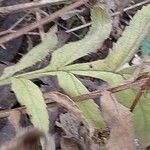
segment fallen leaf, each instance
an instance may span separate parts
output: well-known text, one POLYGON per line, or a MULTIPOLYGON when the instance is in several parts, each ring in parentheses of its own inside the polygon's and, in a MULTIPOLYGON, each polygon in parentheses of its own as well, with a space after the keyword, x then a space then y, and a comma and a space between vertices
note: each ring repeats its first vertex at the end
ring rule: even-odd
POLYGON ((19 110, 15 110, 11 111, 9 116, 8 119, 13 126, 14 126, 16 133, 19 133, 22 129, 21 125, 20 124, 20 120, 21 114, 19 110))
POLYGON ((45 97, 49 98, 48 97, 51 99, 51 100, 56 102, 61 106, 65 108, 71 113, 76 116, 83 121, 85 120, 85 118, 82 113, 79 109, 75 102, 66 95, 63 94, 58 92, 52 92, 47 94, 49 95, 45 97))
POLYGON ((99 149, 98 145, 94 144, 93 140, 90 137, 88 128, 75 116, 69 113, 65 113, 60 115, 60 122, 56 122, 57 125, 64 131, 65 135, 66 136, 62 136, 60 141, 61 147, 62 150, 95 150, 99 150, 99 149))
POLYGON ((73 137, 77 139, 86 139, 89 134, 89 131, 86 125, 84 124, 83 123, 80 119, 79 121, 79 118, 74 115, 70 113, 64 113, 66 114, 62 114, 58 117, 60 118, 60 122, 56 122, 56 125, 61 128, 62 128, 62 129, 68 138, 69 137, 73 137))
POLYGON ((136 148, 134 142, 134 137, 135 139, 134 133, 132 117, 132 113, 129 111, 130 110, 119 103, 118 103, 114 96, 110 93, 112 92, 104 91, 100 100, 101 108, 103 116, 110 129, 110 137, 106 146, 107 149, 110 150, 135 150, 136 148))
POLYGON ((81 147, 83 147, 79 141, 74 138, 70 138, 62 137, 61 140, 61 149, 64 150, 79 150, 84 149, 81 147))
POLYGON ((5 144, 1 147, 0 148, 2 150, 38 150, 38 144, 41 136, 44 136, 44 133, 39 130, 35 129, 31 129, 33 130, 28 131, 21 135, 15 138, 9 142, 5 144))
POLYGON ((74 138, 72 138, 62 137, 61 140, 61 149, 64 150, 102 150, 98 145, 94 144, 94 143, 89 137, 88 141, 87 141, 84 143, 74 138))

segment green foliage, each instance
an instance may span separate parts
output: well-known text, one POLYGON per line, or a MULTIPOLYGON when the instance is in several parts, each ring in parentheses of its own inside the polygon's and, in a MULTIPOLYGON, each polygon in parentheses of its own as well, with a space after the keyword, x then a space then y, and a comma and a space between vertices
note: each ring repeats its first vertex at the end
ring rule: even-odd
MULTIPOLYGON (((125 30, 122 36, 113 46, 112 50, 106 59, 102 60, 95 61, 87 63, 77 64, 70 64, 74 61, 92 52, 95 52, 102 44, 104 40, 108 37, 111 30, 111 19, 106 10, 100 7, 95 6, 91 12, 92 26, 88 34, 81 40, 76 42, 72 42, 60 48, 52 53, 52 58, 50 64, 46 67, 40 70, 35 71, 14 76, 18 78, 29 78, 27 79, 37 78, 43 76, 53 75, 57 75, 60 86, 64 89, 65 92, 71 96, 75 96, 89 92, 84 86, 74 75, 75 74, 84 76, 88 76, 96 78, 105 80, 111 85, 116 85, 126 80, 123 73, 120 75, 117 71, 124 63, 130 60, 139 48, 142 43, 147 37, 149 33, 150 27, 150 5, 142 7, 142 10, 138 11, 131 21, 130 25, 125 30)), ((150 127, 150 120, 147 115, 150 114, 149 99, 149 94, 143 98, 137 106, 134 112, 136 132, 139 138, 145 141, 150 139, 149 135, 150 127)), ((96 127, 100 128, 104 126, 104 123, 101 117, 96 104, 91 100, 87 100, 89 101, 77 103, 80 108, 90 123, 96 127)), ((123 91, 116 94, 119 101, 126 106, 130 106, 135 95, 135 90, 131 89, 129 90, 123 91)), ((10 78, 6 78, 2 77, 0 80, 0 84, 2 85, 10 83, 10 78)), ((131 68, 130 72, 134 72, 134 68, 131 68)))
MULTIPOLYGON (((16 77, 33 78, 42 76, 47 75, 51 75, 57 73, 57 75, 59 74, 59 70, 61 70, 60 68, 64 67, 64 66, 69 64, 75 60, 84 56, 96 50, 101 47, 105 39, 109 36, 111 29, 111 18, 105 9, 101 7, 97 6, 95 6, 92 11, 91 14, 92 26, 90 30, 86 36, 81 40, 76 42, 72 42, 60 48, 52 53, 52 59, 49 65, 45 68, 41 70, 15 76, 16 77)), ((99 127, 103 126, 104 123, 98 119, 93 118, 92 120, 90 116, 93 116, 93 112, 88 110, 96 110, 94 111, 100 118, 100 112, 98 109, 96 104, 92 101, 87 101, 89 102, 83 102, 90 108, 85 108, 85 104, 82 103, 80 107, 84 114, 88 114, 89 118, 90 118, 89 122, 92 122, 93 125, 94 123, 97 128, 99 123, 99 127), (82 104, 83 104, 83 107, 81 107, 82 104)), ((10 82, 10 78, 2 79, 6 76, 2 76, 1 80, 2 80, 1 84, 6 84, 10 82)), ((85 91, 85 87, 83 85, 79 88, 84 92, 85 91)), ((64 85, 62 85, 62 89, 66 87, 64 85)), ((79 82, 77 78, 73 77, 78 81, 79 82)), ((68 93, 68 90, 65 91, 68 93)), ((30 65, 32 65, 31 62, 30 65)))
POLYGON ((148 39, 145 39, 140 48, 140 51, 143 53, 141 54, 145 56, 146 55, 150 55, 150 37, 146 38, 148 39))
POLYGON ((70 43, 65 45, 57 50, 52 54, 52 59, 50 63, 50 66, 48 66, 50 69, 51 70, 53 69, 58 70, 63 67, 80 58, 90 53, 95 51, 102 46, 103 43, 106 38, 108 38, 109 35, 111 30, 111 19, 106 10, 97 6, 92 10, 91 14, 92 26, 90 30, 86 36, 81 40, 76 42, 70 42, 70 43))
POLYGON ((135 129, 138 136, 143 143, 148 143, 150 144, 150 117, 149 118, 150 110, 150 93, 145 93, 140 100, 134 111, 135 117, 134 115, 135 121, 135 129))
MULTIPOLYGON (((77 96, 83 94, 85 94, 89 92, 85 86, 76 78, 73 74, 64 72, 59 72, 57 75, 59 84, 63 89, 65 92, 72 96, 77 96)), ((87 119, 91 125, 97 128, 101 128, 104 127, 104 123, 102 118, 100 114, 100 112, 97 106, 92 99, 84 101, 80 102, 77 102, 77 104, 82 111, 84 115, 87 119), (97 117, 98 116, 100 117, 97 117)))
POLYGON ((57 37, 55 33, 56 32, 56 28, 55 27, 48 33, 47 34, 47 35, 43 41, 38 45, 31 50, 16 64, 12 66, 8 67, 6 67, 3 73, 2 78, 4 77, 8 77, 11 76, 17 72, 29 67, 44 59, 49 53, 53 51, 56 46, 58 41, 57 42, 57 37))
POLYGON ((44 99, 40 90, 36 85, 29 80, 20 78, 19 79, 15 78, 12 78, 12 89, 15 93, 18 100, 21 105, 26 106, 27 110, 28 115, 29 114, 31 121, 35 127, 36 127, 44 131, 48 132, 49 128, 49 120, 48 113, 46 107, 47 107, 45 103, 44 99))
POLYGON ((147 6, 142 8, 142 10, 138 11, 130 23, 130 26, 126 27, 125 32, 124 30, 122 37, 116 42, 118 43, 114 43, 112 50, 106 59, 87 63, 77 64, 67 66, 63 69, 67 71, 70 70, 89 70, 93 71, 98 70, 114 71, 118 69, 126 62, 130 60, 138 49, 141 44, 145 38, 149 35, 150 25, 150 12, 149 14, 150 9, 150 5, 147 6))

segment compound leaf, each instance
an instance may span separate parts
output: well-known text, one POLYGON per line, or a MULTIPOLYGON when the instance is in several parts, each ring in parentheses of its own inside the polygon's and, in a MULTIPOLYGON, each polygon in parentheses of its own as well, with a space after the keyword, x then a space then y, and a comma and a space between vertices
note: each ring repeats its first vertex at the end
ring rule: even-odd
POLYGON ((115 71, 119 69, 124 63, 129 61, 133 56, 136 52, 145 38, 149 35, 150 25, 150 5, 149 5, 142 7, 142 10, 138 11, 135 15, 131 21, 129 26, 127 27, 126 28, 122 35, 122 37, 116 42, 118 43, 114 43, 112 50, 108 56, 104 60, 100 60, 87 63, 77 64, 72 65, 64 67, 63 70, 67 70, 65 71, 72 70, 89 70, 93 71, 97 70, 108 71, 115 71))

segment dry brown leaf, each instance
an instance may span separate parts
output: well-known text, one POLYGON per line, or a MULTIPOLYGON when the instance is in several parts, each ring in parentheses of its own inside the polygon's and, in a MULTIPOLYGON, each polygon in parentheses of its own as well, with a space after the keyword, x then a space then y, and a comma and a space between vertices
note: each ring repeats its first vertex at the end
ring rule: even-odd
POLYGON ((83 115, 82 113, 78 108, 74 101, 68 97, 68 96, 58 92, 53 92, 48 94, 50 100, 57 102, 59 105, 67 109, 68 111, 76 116, 83 121, 85 120, 83 115))
POLYGON ((15 138, 9 142, 5 144, 1 147, 0 146, 0 150, 38 150, 38 144, 41 136, 44 136, 44 133, 36 129, 33 129, 29 131, 24 133, 24 134, 21 135, 16 138, 15 138))
POLYGON ((1 146, 0 145, 0 150, 41 150, 40 144, 40 140, 42 137, 43 141, 43 149, 46 150, 55 150, 55 145, 53 136, 50 133, 49 135, 35 128, 31 128, 33 129, 26 130, 26 129, 20 133, 21 134, 17 136, 17 137, 6 143, 1 146))
POLYGON ((78 150, 85 149, 83 147, 85 146, 80 143, 80 142, 73 138, 69 138, 63 137, 61 139, 61 149, 64 150, 78 150))
POLYGON ((11 111, 11 112, 8 118, 8 119, 10 122, 14 127, 16 131, 16 134, 20 132, 22 129, 21 125, 20 124, 20 120, 21 114, 19 110, 15 110, 11 111))
POLYGON ((104 91, 102 94, 101 100, 100 100, 102 111, 103 116, 110 129, 110 137, 108 142, 106 146, 107 150, 134 150, 136 149, 134 141, 134 131, 133 127, 132 114, 129 110, 129 109, 118 103, 114 96, 108 91, 104 91))
POLYGON ((99 146, 95 144, 93 140, 90 137, 88 128, 83 124, 82 123, 77 117, 69 113, 65 113, 60 115, 60 122, 56 122, 56 125, 62 129, 64 131, 65 135, 66 136, 62 136, 60 141, 61 149, 64 150, 99 150, 99 146))

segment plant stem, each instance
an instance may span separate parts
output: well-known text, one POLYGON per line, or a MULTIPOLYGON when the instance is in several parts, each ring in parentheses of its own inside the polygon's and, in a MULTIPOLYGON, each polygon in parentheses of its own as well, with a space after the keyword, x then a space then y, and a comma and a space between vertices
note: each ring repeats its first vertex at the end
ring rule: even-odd
POLYGON ((140 99, 146 90, 147 89, 150 87, 150 77, 149 77, 144 84, 143 84, 135 97, 135 98, 130 108, 130 110, 132 113, 135 108, 140 99))

